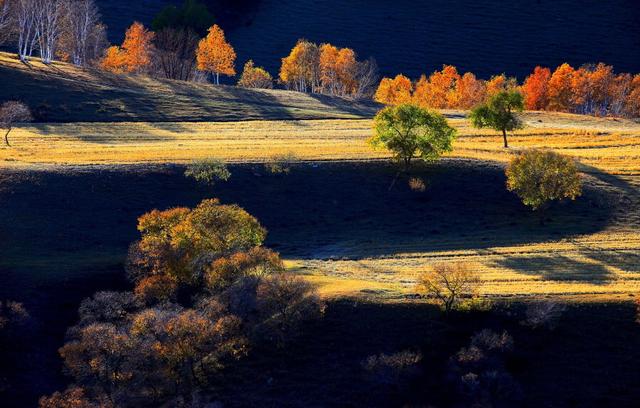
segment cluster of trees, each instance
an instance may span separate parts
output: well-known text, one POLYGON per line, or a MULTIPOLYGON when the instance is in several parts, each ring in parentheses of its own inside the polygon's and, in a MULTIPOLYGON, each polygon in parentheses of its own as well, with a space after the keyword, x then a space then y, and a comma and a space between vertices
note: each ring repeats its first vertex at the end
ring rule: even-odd
POLYGON ((282 84, 288 89, 297 91, 333 95, 345 97, 360 98, 371 95, 378 79, 377 70, 377 65, 373 59, 358 61, 355 52, 348 48, 339 48, 330 44, 324 44, 318 45, 309 41, 301 39, 295 45, 288 56, 282 59, 279 77, 282 84))
POLYGON ((479 79, 472 73, 459 74, 455 66, 444 65, 442 70, 433 72, 429 77, 424 75, 415 83, 403 75, 398 75, 394 78, 383 78, 376 91, 374 98, 378 102, 389 105, 412 103, 428 108, 444 109, 448 108, 469 109, 487 101, 500 92, 518 91, 523 95, 525 109, 559 111, 603 116, 608 115, 636 117, 640 116, 640 74, 633 76, 627 73, 616 74, 612 66, 601 63, 584 65, 577 70, 565 63, 551 72, 550 68, 536 67, 521 85, 515 78, 499 75, 493 77, 487 81, 479 79))
POLYGON ((627 73, 615 74, 613 67, 602 63, 584 65, 577 69, 565 63, 556 68, 553 72, 548 68, 536 67, 531 75, 527 77, 521 88, 524 95, 526 108, 533 110, 547 110, 569 112, 602 116, 610 115, 636 117, 640 116, 640 74, 633 76, 627 73))
POLYGON ((471 72, 460 75, 456 67, 449 65, 444 65, 442 71, 436 71, 429 76, 423 75, 414 83, 407 77, 401 74, 393 78, 382 78, 373 98, 378 102, 388 105, 395 105, 405 103, 413 103, 421 107, 439 109, 452 108, 469 109, 483 102, 489 97, 499 92, 517 88, 517 82, 514 78, 506 77, 504 74, 492 77, 489 81, 480 80, 471 72))
POLYGON ((322 314, 323 306, 311 285, 304 280, 286 272, 278 254, 262 246, 267 232, 256 219, 238 206, 221 204, 216 199, 202 201, 195 209, 175 208, 164 211, 155 210, 140 217, 138 227, 142 238, 131 246, 126 266, 127 274, 134 286, 132 292, 100 292, 82 302, 79 310, 80 322, 68 332, 68 341, 60 350, 66 371, 76 382, 66 390, 41 399, 40 407, 60 407, 64 401, 78 401, 76 406, 154 407, 159 406, 203 406, 209 402, 206 392, 213 387, 224 369, 247 354, 254 345, 283 347, 298 333, 301 323, 322 314))
POLYGON ((93 0, 0 0, 0 41, 13 41, 17 48, 19 58, 25 62, 29 61, 37 50, 42 61, 48 65, 55 59, 70 61, 77 65, 86 65, 101 57, 105 48, 108 43, 106 39, 106 27, 101 23, 98 9, 93 0))

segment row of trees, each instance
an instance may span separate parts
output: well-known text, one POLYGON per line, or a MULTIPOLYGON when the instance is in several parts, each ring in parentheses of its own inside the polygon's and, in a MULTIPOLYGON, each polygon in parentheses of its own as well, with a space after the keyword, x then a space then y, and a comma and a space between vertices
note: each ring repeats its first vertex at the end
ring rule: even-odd
POLYGON ((135 289, 129 292, 100 292, 81 303, 78 324, 69 330, 68 341, 60 350, 66 370, 76 381, 69 389, 41 399, 40 407, 59 407, 70 401, 79 401, 75 406, 134 407, 181 406, 205 406, 207 401, 207 392, 215 385, 224 369, 247 354, 254 345, 283 347, 296 335, 302 322, 320 315, 324 308, 312 286, 301 278, 287 273, 278 254, 262 246, 267 232, 255 218, 236 205, 223 205, 216 199, 202 201, 196 208, 175 208, 164 211, 155 210, 139 217, 140 240, 131 245, 126 265, 127 274, 135 289))
POLYGON ((279 75, 280 81, 289 89, 301 92, 309 92, 347 97, 360 98, 371 95, 378 79, 377 70, 377 65, 373 59, 358 61, 355 52, 349 48, 340 48, 328 43, 319 45, 301 38, 293 48, 288 56, 282 59, 282 63, 279 75))
POLYGON ((19 58, 25 62, 29 61, 37 51, 43 63, 50 64, 55 58, 70 61, 77 65, 85 65, 102 56, 104 49, 108 43, 106 39, 106 27, 101 23, 98 9, 93 0, 0 0, 0 41, 13 41, 17 48, 19 58))
POLYGON ((589 64, 576 69, 564 63, 552 72, 549 68, 536 67, 520 86, 516 79, 503 74, 495 76, 486 81, 479 79, 471 72, 460 75, 456 67, 448 65, 428 76, 423 75, 415 83, 403 75, 398 75, 394 78, 383 78, 376 91, 374 99, 382 104, 395 105, 411 102, 423 107, 441 109, 452 108, 469 109, 487 101, 499 92, 508 91, 517 91, 523 94, 525 109, 559 111, 603 116, 608 115, 636 117, 640 116, 640 74, 633 76, 627 73, 615 74, 612 66, 601 63, 595 65, 589 64))

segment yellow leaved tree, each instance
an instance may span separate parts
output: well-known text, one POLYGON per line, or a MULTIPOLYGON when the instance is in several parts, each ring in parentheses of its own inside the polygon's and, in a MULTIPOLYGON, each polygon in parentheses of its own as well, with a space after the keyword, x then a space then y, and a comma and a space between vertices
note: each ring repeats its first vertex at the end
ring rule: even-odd
POLYGON ((214 73, 216 84, 219 84, 219 78, 220 74, 231 76, 236 75, 235 67, 236 54, 232 46, 226 41, 224 31, 217 25, 213 25, 209 30, 208 35, 200 41, 196 54, 197 62, 197 68, 202 71, 214 73))

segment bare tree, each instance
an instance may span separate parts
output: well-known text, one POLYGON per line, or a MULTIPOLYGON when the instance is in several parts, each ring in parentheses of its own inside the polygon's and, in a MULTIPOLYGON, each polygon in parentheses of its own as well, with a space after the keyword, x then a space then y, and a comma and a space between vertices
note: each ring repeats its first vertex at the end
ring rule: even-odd
POLYGON ((20 101, 8 101, 1 105, 0 106, 0 128, 6 130, 4 139, 7 146, 10 146, 8 136, 12 129, 15 123, 24 122, 28 122, 32 120, 32 116, 28 107, 20 101))
POLYGON ((477 273, 469 268, 469 266, 463 263, 455 263, 451 264, 436 264, 428 271, 422 274, 418 280, 418 288, 428 296, 435 298, 440 302, 446 313, 454 309, 460 302, 461 298, 475 296, 480 285, 481 281, 477 273))
POLYGON ((356 69, 356 78, 357 86, 353 95, 354 99, 364 99, 372 96, 375 90, 379 80, 378 67, 374 58, 370 58, 365 61, 358 62, 356 69))
POLYGON ((99 32, 104 33, 104 27, 101 25, 99 11, 94 0, 64 0, 65 27, 64 40, 66 50, 71 60, 75 65, 82 66, 86 65, 96 54, 95 46, 98 42, 99 32))
POLYGON ((0 0, 0 44, 4 43, 8 38, 11 27, 12 19, 11 20, 10 0, 0 0))
POLYGON ((60 22, 63 9, 61 0, 37 0, 36 21, 36 27, 40 53, 43 64, 49 64, 53 61, 60 34, 60 22))
POLYGON ((193 30, 189 29, 181 29, 165 28, 156 33, 154 40, 155 49, 154 58, 154 70, 157 75, 163 78, 188 81, 193 79, 196 69, 196 64, 195 51, 198 46, 199 38, 193 30))
POLYGON ((38 43, 38 32, 37 21, 39 12, 38 8, 38 0, 15 0, 14 11, 17 31, 18 47, 18 55, 21 61, 27 62, 32 55, 35 47, 38 43))

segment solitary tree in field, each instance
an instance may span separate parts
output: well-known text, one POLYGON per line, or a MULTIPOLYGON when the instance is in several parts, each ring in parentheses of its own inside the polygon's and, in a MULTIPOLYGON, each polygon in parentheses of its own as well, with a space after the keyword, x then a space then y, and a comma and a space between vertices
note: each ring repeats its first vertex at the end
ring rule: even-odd
POLYGON ((213 25, 209 30, 208 35, 200 41, 196 54, 197 62, 197 66, 199 70, 214 73, 216 80, 216 84, 219 84, 219 78, 220 74, 231 76, 236 75, 234 63, 235 65, 236 54, 232 46, 226 40, 223 30, 217 25, 213 25))
POLYGON ((21 102, 17 101, 8 101, 1 105, 0 106, 0 127, 6 131, 4 137, 6 145, 10 146, 8 138, 9 134, 16 123, 25 122, 30 122, 32 118, 31 112, 27 106, 21 102))
POLYGON ((390 106, 380 111, 374 119, 374 134, 368 141, 374 147, 384 147, 391 151, 396 159, 404 165, 405 171, 409 169, 411 160, 416 157, 429 161, 437 160, 441 154, 452 150, 452 142, 456 133, 455 129, 449 126, 446 120, 442 115, 411 104, 405 104, 397 106, 390 106))
POLYGON ((487 103, 481 105, 475 108, 471 111, 470 118, 474 127, 480 128, 489 127, 497 131, 501 131, 503 135, 504 147, 508 148, 507 131, 512 131, 523 127, 522 123, 514 112, 520 112, 524 109, 522 93, 514 90, 500 92, 490 97, 487 103))
POLYGON ((422 274, 418 279, 418 289, 426 295, 434 298, 440 302, 443 309, 447 313, 454 309, 460 302, 462 298, 476 296, 481 282, 478 274, 467 265, 462 263, 454 263, 452 264, 436 264, 428 271, 422 274))
POLYGON ((568 199, 573 200, 581 195, 581 179, 573 159, 551 151, 543 150, 529 150, 512 159, 506 170, 508 190, 516 193, 525 205, 530 206, 534 211, 544 208, 550 201, 568 199))

